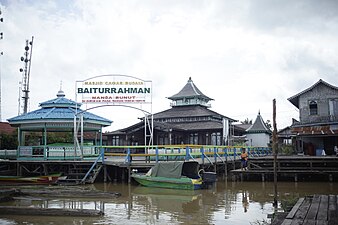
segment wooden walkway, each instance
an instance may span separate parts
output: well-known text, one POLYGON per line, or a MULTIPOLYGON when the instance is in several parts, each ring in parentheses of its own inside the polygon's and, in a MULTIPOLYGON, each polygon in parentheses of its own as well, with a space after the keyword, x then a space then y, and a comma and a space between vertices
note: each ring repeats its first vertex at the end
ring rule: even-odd
MULTIPOLYGON (((303 180, 326 180, 332 182, 338 180, 338 157, 332 156, 297 156, 279 156, 277 162, 277 172, 278 180, 294 180, 295 182, 303 180)), ((273 157, 264 157, 260 158, 253 158, 249 159, 248 170, 235 169, 230 172, 234 177, 234 179, 243 180, 257 180, 261 179, 263 181, 273 181, 274 170, 273 165, 273 157)))
POLYGON ((279 221, 273 221, 272 224, 275 225, 303 225, 301 224, 308 225, 338 225, 338 212, 337 201, 338 199, 336 195, 315 195, 310 197, 300 198, 298 201, 284 219, 279 221))

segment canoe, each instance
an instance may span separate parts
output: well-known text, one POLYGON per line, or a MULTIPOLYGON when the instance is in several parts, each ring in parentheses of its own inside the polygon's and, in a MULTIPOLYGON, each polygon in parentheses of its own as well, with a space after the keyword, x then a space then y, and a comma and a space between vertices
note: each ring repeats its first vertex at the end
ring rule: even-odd
POLYGON ((204 172, 203 170, 199 170, 199 166, 198 162, 161 162, 152 167, 146 174, 132 173, 131 177, 140 184, 144 186, 151 187, 168 188, 172 189, 193 190, 205 188, 216 181, 216 173, 204 172))
POLYGON ((16 184, 52 184, 56 183, 61 176, 60 172, 59 174, 55 174, 39 176, 30 177, 14 176, 0 176, 0 183, 4 183, 9 184, 13 183, 16 184))

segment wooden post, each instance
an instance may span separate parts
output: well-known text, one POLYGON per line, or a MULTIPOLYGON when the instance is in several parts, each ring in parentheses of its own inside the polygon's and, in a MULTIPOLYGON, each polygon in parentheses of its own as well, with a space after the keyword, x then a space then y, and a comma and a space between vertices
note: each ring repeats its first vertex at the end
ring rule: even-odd
POLYGON ((272 148, 273 147, 274 169, 274 200, 273 204, 276 209, 278 204, 277 197, 278 194, 277 189, 277 133, 276 116, 276 101, 277 100, 273 99, 273 138, 272 136, 273 144, 272 148))
POLYGON ((104 183, 107 183, 107 169, 106 165, 103 166, 104 172, 104 183))
POLYGON ((129 164, 128 166, 128 182, 130 185, 131 181, 131 168, 129 164))
POLYGON ((227 170, 227 162, 228 164, 227 157, 227 148, 224 149, 225 153, 225 177, 229 176, 228 175, 227 170))

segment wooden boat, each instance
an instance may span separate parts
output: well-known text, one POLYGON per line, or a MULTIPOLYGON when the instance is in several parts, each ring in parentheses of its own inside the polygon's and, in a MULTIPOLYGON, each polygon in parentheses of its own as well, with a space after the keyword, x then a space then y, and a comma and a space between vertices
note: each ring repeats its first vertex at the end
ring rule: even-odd
POLYGON ((29 177, 15 176, 0 176, 0 183, 12 184, 52 184, 56 183, 61 176, 61 174, 59 173, 57 174, 46 175, 40 176, 29 177))
POLYGON ((132 173, 134 174, 130 175, 139 183, 144 186, 166 188, 179 189, 192 190, 205 188, 216 181, 216 173, 208 172, 204 172, 204 170, 199 170, 199 162, 163 162, 158 163, 153 167, 145 174, 132 173))

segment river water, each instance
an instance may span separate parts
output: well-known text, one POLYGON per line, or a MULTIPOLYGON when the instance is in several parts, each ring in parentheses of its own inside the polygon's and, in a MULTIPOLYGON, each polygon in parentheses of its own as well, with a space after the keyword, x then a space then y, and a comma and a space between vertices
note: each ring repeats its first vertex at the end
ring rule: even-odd
MULTIPOLYGON (((104 210, 105 215, 98 217, 60 217, 36 216, 0 215, 0 224, 12 225, 13 224, 36 224, 40 225, 51 224, 70 224, 74 225, 91 224, 230 224, 232 225, 257 224, 261 225, 271 221, 267 216, 275 211, 272 205, 273 199, 273 183, 267 182, 231 182, 221 179, 217 183, 209 189, 192 191, 142 187, 136 184, 115 183, 88 185, 85 187, 110 192, 117 192, 122 193, 120 197, 108 199, 63 199, 49 198, 51 199, 21 197, 13 202, 0 203, 0 205, 14 205, 57 208, 92 209, 99 209, 104 210)), ((338 195, 338 183, 320 182, 313 182, 309 183, 301 182, 296 183, 292 182, 280 182, 278 185, 279 203, 278 210, 281 211, 281 202, 296 200, 300 197, 316 194, 334 194, 338 195)))

